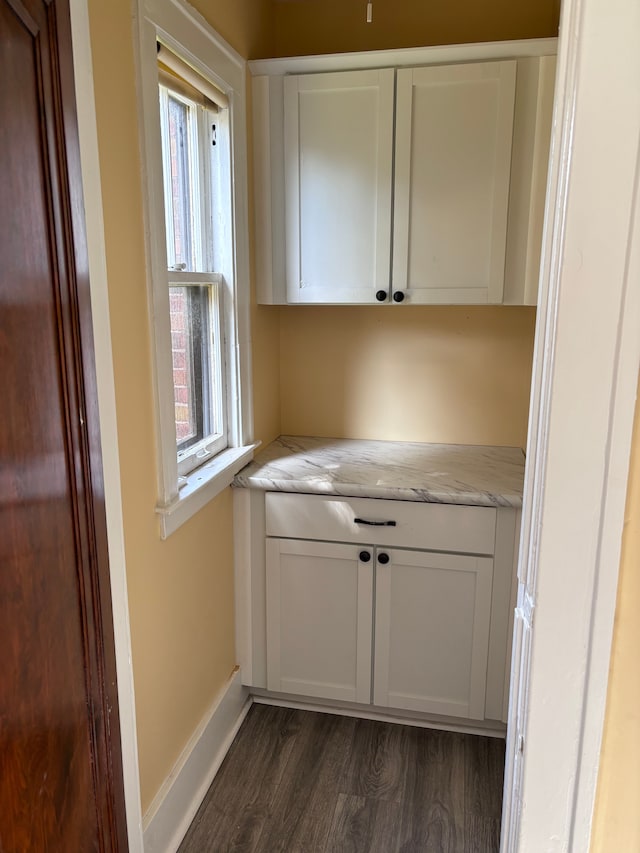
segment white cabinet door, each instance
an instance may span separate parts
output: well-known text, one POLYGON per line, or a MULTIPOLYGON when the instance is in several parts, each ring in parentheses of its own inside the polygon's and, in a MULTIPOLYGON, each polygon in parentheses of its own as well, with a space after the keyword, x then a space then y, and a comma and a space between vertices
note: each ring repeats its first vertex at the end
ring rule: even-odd
POLYGON ((537 299, 551 131, 555 84, 556 56, 544 56, 532 58, 520 59, 518 65, 514 119, 505 276, 503 303, 517 305, 536 305, 537 299))
POLYGON ((411 303, 500 303, 503 293, 507 217, 516 70, 515 60, 398 70, 397 77, 393 257, 392 288, 396 302, 402 297, 411 303))
POLYGON ((373 550, 352 545, 269 538, 267 542, 266 577, 267 641, 267 686, 269 690, 310 696, 365 703, 371 702, 371 660, 373 593, 373 550))
POLYGON ((376 576, 374 703, 380 706, 476 719, 484 718, 493 562, 491 558, 393 549, 378 551, 376 576), (385 555, 390 560, 384 565, 385 555))
POLYGON ((378 290, 388 293, 390 274, 394 69, 353 72, 288 76, 284 80, 286 249, 287 302, 292 303, 373 303, 378 290))

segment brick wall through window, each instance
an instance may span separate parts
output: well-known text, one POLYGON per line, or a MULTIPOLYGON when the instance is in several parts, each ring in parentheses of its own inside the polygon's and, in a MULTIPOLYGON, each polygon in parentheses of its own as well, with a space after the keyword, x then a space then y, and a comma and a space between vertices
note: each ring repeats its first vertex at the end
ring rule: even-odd
POLYGON ((171 287, 170 292, 170 314, 175 412, 176 434, 178 443, 196 433, 196 427, 192 395, 191 362, 187 330, 189 321, 186 288, 171 287))

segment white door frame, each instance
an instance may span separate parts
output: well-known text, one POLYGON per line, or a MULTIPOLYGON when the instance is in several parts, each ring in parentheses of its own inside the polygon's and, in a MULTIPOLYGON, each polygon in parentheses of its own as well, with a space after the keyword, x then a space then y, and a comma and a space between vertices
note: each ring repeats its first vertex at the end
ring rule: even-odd
POLYGON ((640 245, 638 175, 640 121, 640 6, 636 0, 565 0, 561 19, 553 129, 531 403, 509 719, 502 842, 502 853, 556 851, 588 852, 589 848, 605 709, 633 417, 640 360, 640 245))
POLYGON ((124 540, 120 472, 117 430, 104 229, 88 9, 88 0, 70 0, 70 9, 77 117, 86 227, 101 442, 113 617, 125 802, 130 853, 143 853, 143 840, 135 709, 124 540))

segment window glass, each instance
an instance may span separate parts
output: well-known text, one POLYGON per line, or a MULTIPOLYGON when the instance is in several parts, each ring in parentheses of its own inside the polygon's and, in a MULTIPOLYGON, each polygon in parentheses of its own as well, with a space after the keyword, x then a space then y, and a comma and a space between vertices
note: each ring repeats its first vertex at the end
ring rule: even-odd
POLYGON ((170 287, 171 331, 177 449, 182 450, 201 440, 211 433, 211 353, 209 327, 210 323, 209 310, 210 286, 170 287))
POLYGON ((203 259, 212 257, 213 236, 210 217, 203 212, 212 208, 212 161, 217 147, 207 143, 213 115, 208 109, 162 85, 159 89, 163 163, 165 211, 176 443, 179 473, 187 473, 211 455, 226 447, 226 399, 225 395, 221 279, 203 259), (196 272, 195 281, 189 276, 196 272))
POLYGON ((168 114, 168 157, 170 172, 170 182, 169 215, 171 219, 172 228, 167 230, 167 248, 168 264, 170 268, 182 269, 196 271, 193 232, 194 217, 193 212, 193 189, 190 178, 195 151, 190 151, 189 114, 193 107, 169 94, 167 98, 168 114))

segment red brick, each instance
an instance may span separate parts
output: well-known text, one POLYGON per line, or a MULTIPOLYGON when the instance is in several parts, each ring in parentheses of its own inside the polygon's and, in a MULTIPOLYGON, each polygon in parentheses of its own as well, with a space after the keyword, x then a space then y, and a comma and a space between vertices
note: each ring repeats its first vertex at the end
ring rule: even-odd
MULTIPOLYGON (((173 364, 174 370, 186 369, 186 355, 184 351, 180 351, 174 350, 172 356, 173 354, 173 364)), ((178 384, 184 384, 183 382, 178 384)))
POLYGON ((180 331, 186 329, 185 317, 184 312, 174 312, 172 311, 170 315, 170 325, 172 331, 180 331))

